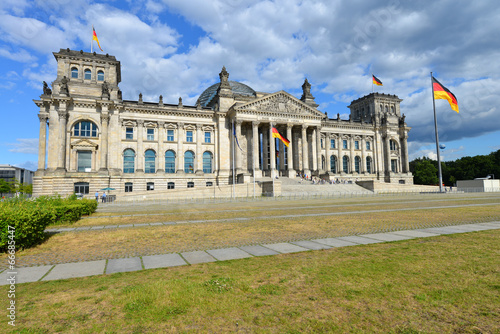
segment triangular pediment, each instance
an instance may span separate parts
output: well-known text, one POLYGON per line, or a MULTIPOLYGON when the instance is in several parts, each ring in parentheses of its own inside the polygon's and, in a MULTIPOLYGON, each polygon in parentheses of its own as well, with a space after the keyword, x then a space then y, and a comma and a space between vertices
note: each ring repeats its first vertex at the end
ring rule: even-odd
POLYGON ((234 107, 235 112, 242 111, 269 112, 286 114, 305 115, 324 118, 325 114, 310 106, 286 92, 284 91, 280 91, 275 93, 267 95, 261 98, 234 107))
POLYGON ((74 148, 95 148, 99 145, 95 143, 94 142, 87 139, 80 139, 72 142, 71 145, 74 148))

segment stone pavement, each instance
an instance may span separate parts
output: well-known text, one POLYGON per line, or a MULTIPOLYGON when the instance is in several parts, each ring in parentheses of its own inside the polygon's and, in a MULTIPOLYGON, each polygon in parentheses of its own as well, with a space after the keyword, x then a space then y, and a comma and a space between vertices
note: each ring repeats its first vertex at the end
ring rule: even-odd
POLYGON ((471 232, 496 229, 500 229, 500 222, 489 222, 485 223, 470 224, 412 230, 397 231, 388 233, 367 234, 334 238, 329 238, 269 244, 215 249, 200 251, 137 257, 81 262, 18 268, 13 270, 7 269, 0 273, 0 285, 13 284, 8 279, 15 277, 15 283, 20 283, 55 280, 79 277, 135 271, 146 269, 163 268, 193 264, 247 258, 257 256, 265 256, 314 250, 396 241, 450 234, 471 232))

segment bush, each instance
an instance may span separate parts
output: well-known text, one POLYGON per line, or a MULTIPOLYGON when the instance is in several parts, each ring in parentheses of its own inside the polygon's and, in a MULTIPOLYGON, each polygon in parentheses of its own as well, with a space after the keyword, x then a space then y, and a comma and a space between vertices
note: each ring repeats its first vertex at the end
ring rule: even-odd
POLYGON ((42 196, 36 199, 14 198, 0 202, 0 251, 6 251, 9 240, 9 228, 14 231, 16 249, 29 248, 43 241, 45 237, 44 231, 47 226, 65 223, 73 223, 79 220, 82 215, 88 215, 94 213, 97 207, 97 202, 92 200, 76 200, 76 196, 64 199, 59 196, 42 196))

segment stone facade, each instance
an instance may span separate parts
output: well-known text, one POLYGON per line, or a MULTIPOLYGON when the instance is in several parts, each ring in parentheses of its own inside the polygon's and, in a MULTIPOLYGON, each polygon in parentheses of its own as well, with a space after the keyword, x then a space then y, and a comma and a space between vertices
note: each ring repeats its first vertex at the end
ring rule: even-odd
POLYGON ((400 112, 400 99, 394 95, 372 93, 350 103, 350 120, 329 119, 325 113, 319 111, 310 90, 310 84, 305 79, 301 100, 284 91, 269 93, 257 92, 245 85, 228 79, 229 74, 224 67, 220 74, 220 82, 213 85, 202 93, 195 106, 184 106, 180 97, 177 104, 165 104, 161 95, 158 102, 144 102, 140 93, 138 101, 123 100, 119 85, 121 80, 120 63, 113 56, 62 49, 54 55, 58 63, 57 77, 50 89, 45 83, 43 93, 35 103, 39 108, 40 132, 38 169, 34 178, 34 195, 58 193, 64 195, 79 192, 91 194, 105 187, 115 188, 117 193, 222 185, 251 182, 252 177, 295 177, 299 175, 316 176, 327 179, 378 180, 383 182, 413 184, 413 178, 409 171, 407 141, 409 128, 400 112), (271 134, 273 126, 290 142, 288 148, 271 134))

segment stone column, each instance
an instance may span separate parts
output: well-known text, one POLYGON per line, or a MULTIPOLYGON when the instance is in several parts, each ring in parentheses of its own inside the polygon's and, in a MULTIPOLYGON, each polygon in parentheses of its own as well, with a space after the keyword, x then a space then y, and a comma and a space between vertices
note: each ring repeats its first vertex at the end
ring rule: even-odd
POLYGON ((258 167, 259 155, 259 139, 258 128, 259 122, 253 121, 252 124, 252 163, 253 171, 255 171, 259 166, 258 167))
POLYGON ((235 120, 235 125, 236 139, 238 139, 237 144, 235 139, 235 153, 236 167, 235 165, 236 171, 236 175, 242 173, 242 153, 238 145, 240 143, 241 135, 241 129, 242 121, 240 120, 235 120))
POLYGON ((361 148, 361 162, 360 171, 361 173, 365 173, 366 171, 366 138, 367 137, 363 136, 361 142, 362 147, 361 148))
POLYGON ((330 135, 329 133, 325 133, 325 172, 329 173, 331 165, 330 164, 330 135))
POLYGON ((405 133, 400 137, 401 147, 401 156, 403 161, 402 162, 402 168, 403 168, 402 172, 407 173, 410 171, 409 166, 409 160, 408 151, 407 140, 408 136, 407 132, 403 132, 405 133))
MULTIPOLYGON (((321 136, 320 127, 318 127, 315 129, 316 135, 316 151, 315 151, 317 155, 317 166, 318 174, 320 174, 322 172, 324 172, 322 164, 322 153, 321 140, 321 136)), ((326 157, 325 159, 325 168, 326 166, 326 157)))
POLYGON ((45 170, 46 143, 47 133, 47 121, 49 117, 49 114, 44 113, 38 115, 40 123, 39 140, 38 162, 38 171, 45 170))
POLYGON ((275 138, 273 138, 272 133, 272 126, 269 126, 269 132, 268 136, 270 143, 270 168, 271 172, 270 176, 274 178, 276 174, 276 155, 275 138))
POLYGON ((354 137, 351 135, 349 142, 350 154, 350 159, 349 157, 350 163, 350 174, 353 174, 355 171, 355 166, 354 159, 355 161, 354 143, 354 137))
POLYGON ((317 129, 314 127, 313 127, 311 135, 311 146, 312 168, 311 172, 316 171, 314 172, 319 171, 319 167, 317 163, 318 162, 317 155, 317 139, 316 141, 317 135, 317 129))
POLYGON ((283 173, 285 169, 285 146, 281 140, 279 140, 279 170, 282 174, 281 175, 285 174, 283 173))
POLYGON ((390 151, 390 138, 388 134, 385 134, 383 138, 384 152, 385 163, 384 170, 384 174, 386 174, 392 172, 391 166, 390 151))
POLYGON ((177 140, 177 148, 176 161, 177 173, 179 174, 183 174, 184 172, 184 154, 183 150, 184 132, 184 123, 178 123, 177 140))
POLYGON ((200 124, 196 124, 196 165, 195 174, 199 174, 203 173, 203 161, 202 142, 203 138, 202 137, 202 125, 200 124))
POLYGON ((297 176, 294 170, 294 162, 293 147, 292 124, 287 124, 287 139, 290 141, 289 146, 287 149, 288 169, 288 176, 289 178, 297 176))
POLYGON ((107 164, 108 158, 108 134, 109 116, 106 105, 102 105, 101 118, 101 143, 100 147, 101 153, 100 151, 101 156, 100 163, 100 171, 106 171, 108 168, 107 164))
POLYGON ((164 125, 165 127, 165 122, 163 121, 159 121, 158 124, 158 147, 157 152, 159 159, 158 158, 159 164, 157 169, 157 173, 162 173, 166 170, 164 170, 165 164, 165 157, 164 138, 165 130, 164 125))
POLYGON ((310 175, 309 167, 308 150, 307 131, 307 127, 306 125, 302 125, 302 150, 303 170, 304 174, 306 174, 310 175))
POLYGON ((342 157, 343 151, 343 139, 342 135, 339 135, 338 138, 338 148, 337 164, 336 169, 337 167, 337 173, 340 174, 343 172, 343 155, 342 157))
POLYGON ((59 117, 59 135, 58 156, 57 169, 65 169, 66 155, 65 156, 66 144, 66 138, 67 118, 68 114, 66 108, 66 103, 60 102, 58 113, 59 117))
POLYGON ((266 126, 262 128, 263 149, 262 169, 264 171, 270 170, 268 162, 269 150, 269 138, 266 134, 266 130, 267 126, 266 126))
POLYGON ((136 153, 137 159, 137 165, 136 172, 144 172, 144 166, 145 160, 144 162, 145 155, 144 157, 143 136, 143 130, 144 120, 138 120, 137 123, 138 128, 137 135, 137 155, 136 153))

